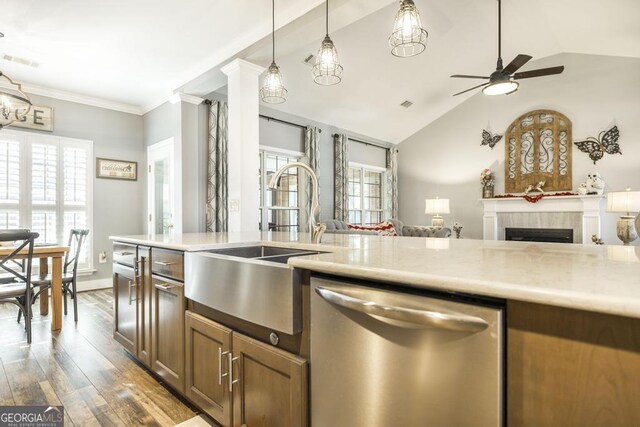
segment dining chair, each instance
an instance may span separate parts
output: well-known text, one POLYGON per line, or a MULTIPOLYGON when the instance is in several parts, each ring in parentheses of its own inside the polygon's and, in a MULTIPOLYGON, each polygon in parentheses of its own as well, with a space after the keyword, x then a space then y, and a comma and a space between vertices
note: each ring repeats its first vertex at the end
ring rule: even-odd
MULTIPOLYGON (((77 275, 78 263, 84 241, 89 233, 89 229, 71 229, 69 237, 68 244, 70 251, 66 253, 63 267, 62 282, 62 288, 64 300, 64 314, 67 315, 67 293, 71 294, 74 306, 74 321, 78 322, 77 293, 77 275), (71 273, 69 271, 71 266, 71 273)), ((52 274, 40 274, 32 276, 32 286, 40 289, 32 296, 32 305, 41 293, 52 286, 52 274)))
POLYGON ((0 283, 0 302, 8 302, 17 305, 20 313, 24 314, 25 322, 25 328, 27 332, 27 342, 31 344, 31 297, 32 293, 31 280, 31 272, 33 257, 34 240, 39 237, 39 233, 33 232, 26 230, 6 230, 0 232, 0 242, 14 242, 11 252, 0 259, 0 267, 4 272, 5 279, 0 283), (25 268, 24 273, 11 266, 16 260, 19 253, 26 249, 27 253, 25 268), (6 280, 11 277, 11 281, 6 280))

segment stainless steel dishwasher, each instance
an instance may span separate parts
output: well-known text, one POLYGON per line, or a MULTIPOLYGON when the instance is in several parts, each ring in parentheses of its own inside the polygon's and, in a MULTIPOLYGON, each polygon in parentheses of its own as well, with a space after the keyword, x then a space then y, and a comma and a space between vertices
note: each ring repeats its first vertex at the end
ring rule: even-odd
POLYGON ((473 304, 462 299, 442 298, 384 288, 314 277, 312 281, 311 314, 311 427, 384 427, 499 426, 503 424, 503 307, 498 303, 473 304))

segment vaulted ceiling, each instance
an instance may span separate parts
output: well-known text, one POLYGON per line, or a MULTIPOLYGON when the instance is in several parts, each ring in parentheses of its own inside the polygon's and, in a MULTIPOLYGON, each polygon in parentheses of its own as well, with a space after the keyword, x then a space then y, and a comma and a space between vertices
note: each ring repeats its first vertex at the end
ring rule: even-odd
MULTIPOLYGON (((1 30, 7 36, 0 40, 0 71, 28 84, 110 101, 115 108, 141 113, 163 101, 177 89, 196 95, 208 94, 226 84, 219 67, 237 56, 267 67, 270 61, 270 2, 266 0, 183 0, 179 2, 143 0, 130 1, 74 0, 41 1, 5 2, 1 30), (37 68, 1 59, 4 54, 39 63, 37 68)), ((473 82, 449 79, 450 73, 485 74, 496 68, 496 0, 415 0, 429 34, 427 51, 417 57, 400 59, 390 56, 387 40, 399 2, 391 0, 331 0, 331 33, 345 70, 343 82, 333 87, 315 86, 303 58, 315 53, 324 34, 324 9, 322 0, 276 0, 277 56, 290 96, 278 109, 380 139, 398 143, 474 94, 454 98, 450 95, 471 86, 473 82), (408 109, 399 106, 405 99, 415 103, 408 109)), ((540 58, 563 52, 640 57, 640 0, 503 0, 503 56, 506 62, 520 52, 540 58)), ((535 68, 535 60, 522 69, 535 68)), ((545 77, 552 85, 554 77, 545 77)))

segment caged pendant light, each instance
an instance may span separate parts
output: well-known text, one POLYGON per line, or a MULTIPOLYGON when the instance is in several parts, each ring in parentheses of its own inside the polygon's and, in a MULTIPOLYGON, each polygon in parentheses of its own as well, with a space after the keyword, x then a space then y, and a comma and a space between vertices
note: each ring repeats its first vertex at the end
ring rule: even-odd
POLYGON ((326 2, 326 34, 318 51, 315 64, 312 69, 312 73, 314 78, 314 82, 321 85, 334 85, 340 83, 342 77, 343 67, 340 65, 337 50, 328 33, 328 23, 329 17, 328 0, 326 2))
POLYGON ((400 8, 396 15, 395 22, 389 41, 392 54, 397 57, 409 57, 417 55, 423 52, 426 48, 428 33, 422 26, 420 15, 417 8, 412 0, 401 0, 400 8))
POLYGON ((282 77, 280 70, 275 61, 275 0, 272 0, 272 62, 267 71, 260 90, 260 95, 263 102, 274 104, 279 104, 286 101, 287 90, 284 86, 282 77))

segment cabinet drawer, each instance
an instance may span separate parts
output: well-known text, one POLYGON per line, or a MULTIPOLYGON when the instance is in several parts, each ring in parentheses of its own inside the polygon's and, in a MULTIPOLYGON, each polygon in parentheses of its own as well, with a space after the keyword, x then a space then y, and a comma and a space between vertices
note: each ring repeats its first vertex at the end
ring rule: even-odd
POLYGON ((152 272, 166 277, 170 277, 182 281, 184 278, 184 264, 183 260, 184 254, 183 252, 170 250, 153 248, 152 251, 152 272))
POLYGON ((137 257, 137 249, 136 245, 129 244, 117 242, 113 243, 113 262, 121 264, 131 266, 133 267, 135 261, 137 257))

